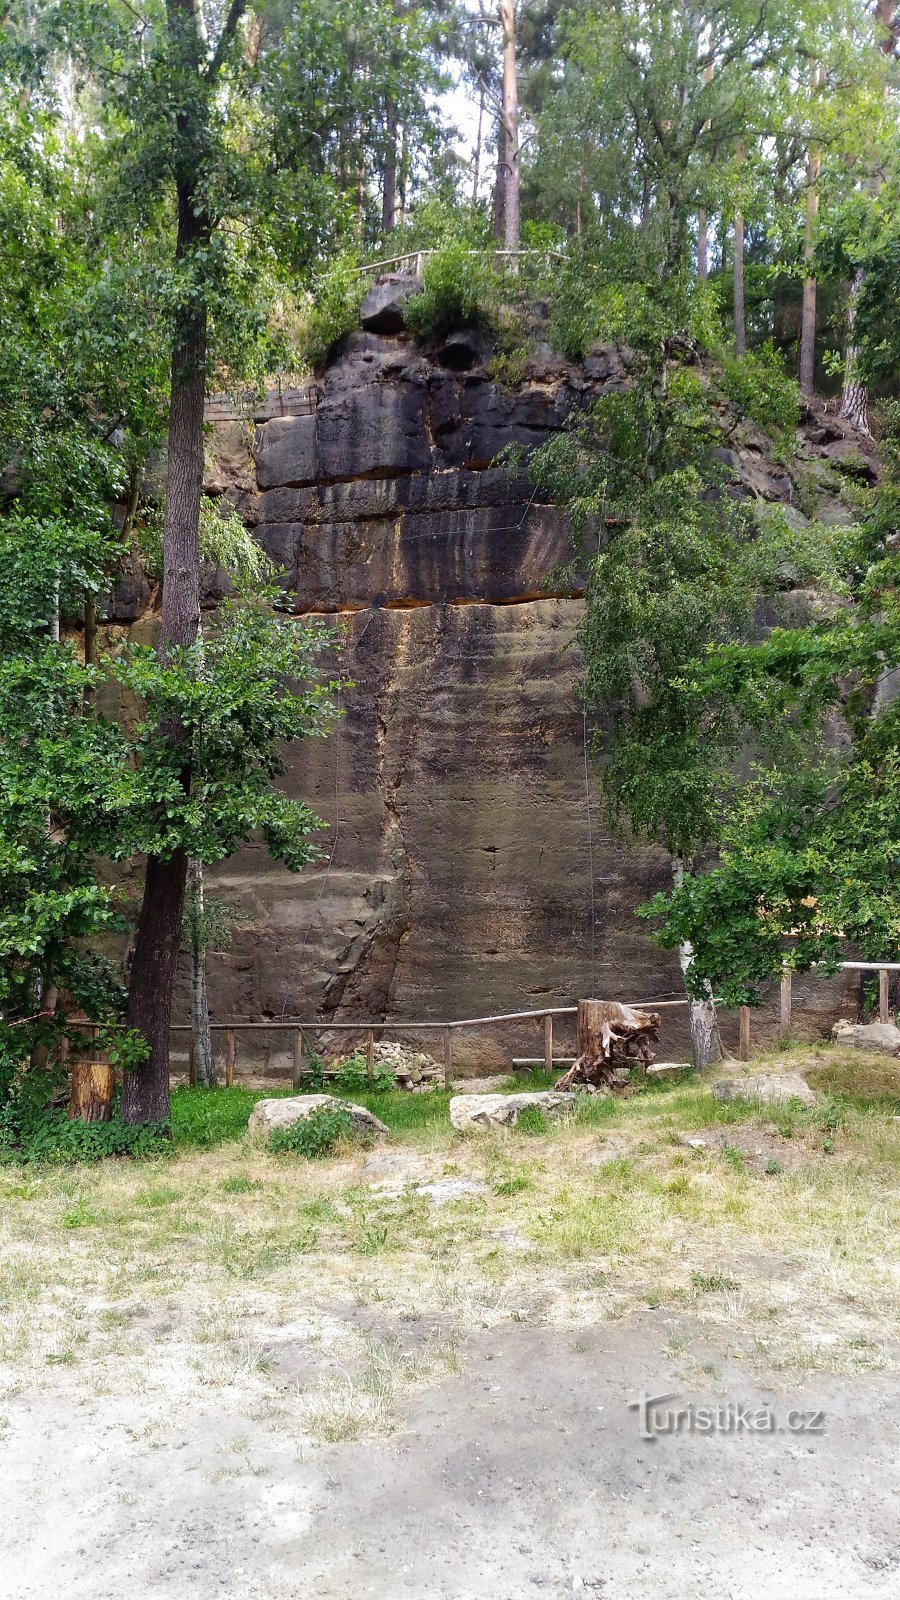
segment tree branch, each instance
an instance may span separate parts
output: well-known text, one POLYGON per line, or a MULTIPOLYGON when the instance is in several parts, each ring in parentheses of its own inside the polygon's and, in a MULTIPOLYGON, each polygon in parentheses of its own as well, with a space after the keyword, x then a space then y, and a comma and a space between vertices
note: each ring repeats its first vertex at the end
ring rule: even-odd
POLYGON ((206 70, 206 76, 211 80, 215 78, 222 66, 229 43, 236 33, 237 27, 248 5, 248 0, 231 0, 228 13, 214 53, 206 70))

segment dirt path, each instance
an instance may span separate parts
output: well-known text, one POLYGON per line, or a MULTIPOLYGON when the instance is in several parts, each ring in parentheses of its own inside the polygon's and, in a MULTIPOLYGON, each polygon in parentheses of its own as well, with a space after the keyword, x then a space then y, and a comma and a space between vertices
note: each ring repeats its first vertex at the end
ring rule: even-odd
MULTIPOLYGON (((564 1596, 665 1600, 865 1600, 900 1593, 900 1527, 897 1520, 900 1401, 895 1382, 876 1374, 783 1376, 767 1387, 740 1364, 722 1362, 705 1331, 685 1319, 648 1311, 635 1319, 575 1333, 513 1325, 467 1337, 462 1371, 408 1397, 392 1436, 322 1445, 298 1439, 250 1388, 205 1389, 200 1373, 194 1394, 166 1411, 156 1398, 87 1397, 79 1403, 65 1389, 20 1390, 6 1401, 0 1458, 3 1594, 10 1600, 119 1600, 127 1594, 146 1600, 283 1600, 358 1600, 560 1600, 564 1596), (781 1432, 666 1433, 645 1441, 630 1402, 642 1391, 706 1405, 770 1406, 781 1432), (824 1431, 797 1435, 786 1430, 789 1411, 824 1412, 824 1431)), ((299 1341, 282 1354, 287 1383, 304 1385, 318 1358, 299 1341)), ((390 1338, 398 1331, 368 1312, 358 1320, 390 1338)))

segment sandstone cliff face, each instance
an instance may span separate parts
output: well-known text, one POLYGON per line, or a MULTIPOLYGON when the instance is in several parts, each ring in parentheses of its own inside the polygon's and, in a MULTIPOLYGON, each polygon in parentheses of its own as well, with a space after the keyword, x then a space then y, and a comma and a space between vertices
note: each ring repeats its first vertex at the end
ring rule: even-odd
MULTIPOLYGON (((477 339, 461 334, 430 360, 405 333, 349 336, 325 375, 314 411, 263 422, 250 450, 237 423, 219 423, 209 487, 231 494, 277 563, 297 611, 333 614, 342 627, 341 670, 355 682, 343 697, 345 715, 335 736, 294 752, 288 781, 331 825, 322 862, 295 877, 249 847, 215 874, 219 891, 241 906, 250 924, 209 967, 213 1016, 436 1019, 566 1004, 587 993, 633 1001, 680 994, 677 963, 651 946, 632 909, 666 880, 666 858, 652 850, 626 851, 603 833, 595 785, 586 783, 585 742, 591 736, 575 706, 577 595, 548 593, 547 576, 571 553, 564 518, 536 498, 525 474, 494 463, 506 444, 536 445, 563 426, 573 406, 628 381, 615 351, 598 351, 578 372, 538 351, 522 387, 508 394, 486 375, 477 339)), ((802 507, 812 495, 827 516, 843 517, 839 472, 862 470, 839 425, 817 418, 793 471, 773 470, 753 441, 732 458, 745 492, 802 507)), ((540 1055, 537 1026, 456 1036, 457 1059, 465 1071, 499 1068, 516 1054, 540 1055)), ((838 989, 811 980, 794 991, 797 1022, 823 1032, 838 1012, 838 989)), ((669 1012, 663 1051, 687 1052, 684 1013, 669 1012)), ((274 1065, 284 1050, 275 1034, 259 1045, 274 1065)))

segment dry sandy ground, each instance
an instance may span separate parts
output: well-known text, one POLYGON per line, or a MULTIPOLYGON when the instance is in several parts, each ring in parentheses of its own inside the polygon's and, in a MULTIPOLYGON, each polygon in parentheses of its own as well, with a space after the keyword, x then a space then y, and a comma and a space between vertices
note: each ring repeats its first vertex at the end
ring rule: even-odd
POLYGON ((107 1163, 101 1168, 0 1172, 0 1596, 6 1600, 520 1600, 896 1600, 900 1595, 900 1261, 900 1125, 895 1085, 878 1081, 871 1100, 768 1116, 718 1107, 703 1084, 690 1083, 599 1106, 537 1138, 510 1129, 464 1141, 441 1122, 397 1134, 387 1147, 313 1163, 273 1156, 237 1142, 151 1164, 107 1163), (672 1396, 671 1405, 771 1407, 773 1431, 669 1432, 643 1439, 634 1402, 641 1393, 672 1396), (791 1432, 790 1413, 822 1413, 821 1432, 791 1432))
MULTIPOLYGON (((898 1596, 900 1583, 897 1471, 900 1407, 896 1383, 880 1375, 780 1377, 772 1388, 733 1363, 721 1363, 708 1331, 659 1310, 632 1319, 577 1333, 515 1325, 471 1335, 460 1372, 416 1393, 400 1407, 399 1429, 388 1437, 316 1445, 297 1437, 234 1385, 167 1410, 155 1402, 88 1396, 80 1403, 49 1391, 24 1390, 7 1402, 1 1476, 3 1591, 8 1600, 121 1600, 314 1597, 318 1600, 550 1600, 573 1595, 628 1600, 633 1596, 811 1600, 898 1596), (666 1434, 645 1442, 631 1401, 642 1391, 715 1405, 728 1401, 770 1406, 780 1430, 772 1433, 666 1434), (823 1411, 823 1432, 796 1436, 785 1430, 789 1410, 823 1411), (701 1360, 717 1374, 697 1383, 701 1360), (673 1342, 690 1350, 689 1358, 670 1354, 673 1342)), ((320 1359, 301 1337, 280 1350, 286 1381, 304 1382, 320 1359)), ((361 1310, 356 1319, 382 1337, 432 1338, 431 1328, 391 1327, 361 1310)))

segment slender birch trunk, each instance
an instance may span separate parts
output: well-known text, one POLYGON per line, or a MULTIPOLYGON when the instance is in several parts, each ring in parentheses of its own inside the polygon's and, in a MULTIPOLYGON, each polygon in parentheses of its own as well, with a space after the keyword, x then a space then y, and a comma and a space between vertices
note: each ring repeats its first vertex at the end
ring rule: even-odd
POLYGON ((859 299, 864 279, 864 273, 860 267, 855 274, 849 291, 847 317, 848 340, 845 351, 843 388, 840 415, 851 423, 854 428, 866 437, 872 437, 868 417, 869 391, 859 376, 859 348, 855 341, 855 331, 859 299))
POLYGON ((202 861, 191 859, 188 866, 188 892, 191 903, 190 915, 192 976, 191 983, 192 1031, 196 1083, 210 1089, 216 1086, 216 1075, 210 1028, 206 973, 205 901, 204 872, 202 861))
MULTIPOLYGON (((707 997, 702 999, 690 998, 689 1013, 693 1061, 696 1070, 702 1070, 722 1058, 722 1050, 714 999, 706 984, 707 997)), ((685 979, 694 959, 692 944, 686 941, 679 946, 679 963, 685 979)), ((673 882, 676 888, 681 888, 684 878, 684 861, 679 857, 674 857, 672 863, 673 882)))

